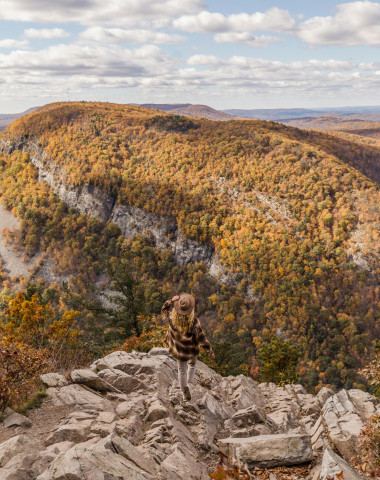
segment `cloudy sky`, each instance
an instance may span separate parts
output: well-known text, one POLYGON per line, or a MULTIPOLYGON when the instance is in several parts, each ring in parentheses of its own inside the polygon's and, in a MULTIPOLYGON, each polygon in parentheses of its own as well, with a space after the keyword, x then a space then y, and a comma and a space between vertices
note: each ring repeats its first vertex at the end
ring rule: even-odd
POLYGON ((32 0, 0 0, 0 113, 18 112, 30 107, 60 100, 100 100, 123 103, 202 103, 218 108, 322 107, 352 105, 380 105, 380 1, 337 2, 333 0, 308 1, 300 0, 32 0))

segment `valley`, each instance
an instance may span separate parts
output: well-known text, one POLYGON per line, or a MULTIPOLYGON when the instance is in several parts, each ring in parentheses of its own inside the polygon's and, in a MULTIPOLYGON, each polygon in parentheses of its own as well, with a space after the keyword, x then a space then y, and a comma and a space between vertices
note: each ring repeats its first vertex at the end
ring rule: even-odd
MULTIPOLYGON (((298 365, 298 376, 309 389, 319 389, 323 385, 351 388, 364 384, 356 372, 369 358, 379 332, 378 300, 379 256, 378 240, 379 210, 379 153, 377 147, 345 140, 322 132, 310 132, 275 123, 256 120, 235 120, 220 122, 169 114, 139 107, 88 102, 51 104, 12 123, 1 137, 2 150, 0 195, 7 209, 15 208, 23 227, 16 239, 30 257, 41 251, 49 254, 57 274, 70 278, 70 289, 75 298, 91 295, 91 288, 104 273, 105 263, 119 259, 130 264, 145 284, 139 287, 146 301, 145 315, 151 317, 159 313, 160 306, 166 298, 179 291, 190 290, 196 295, 199 313, 214 342, 236 347, 244 372, 261 372, 256 357, 261 347, 278 337, 300 348, 304 359, 298 365)), ((120 337, 112 327, 102 341, 109 346, 120 337)), ((88 329, 89 311, 83 310, 82 327, 88 329)), ((101 329, 103 320, 99 316, 96 329, 101 329)), ((101 337, 94 335, 92 349, 101 337)))

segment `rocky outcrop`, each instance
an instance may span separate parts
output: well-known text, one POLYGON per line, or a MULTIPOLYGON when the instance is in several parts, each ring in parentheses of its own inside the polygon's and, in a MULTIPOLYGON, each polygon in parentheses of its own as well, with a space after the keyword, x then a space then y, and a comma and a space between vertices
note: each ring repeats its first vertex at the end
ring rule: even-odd
POLYGON ((353 389, 348 391, 342 389, 340 392, 329 397, 324 404, 322 409, 321 416, 311 430, 313 446, 315 451, 322 449, 330 444, 334 446, 345 459, 349 461, 357 454, 357 439, 365 422, 376 413, 380 413, 380 401, 369 394, 360 390, 353 389))
MULTIPOLYGON (((44 382, 52 386, 47 389, 49 403, 68 410, 62 421, 43 439, 43 445, 31 440, 32 428, 21 427, 23 435, 17 435, 0 445, 0 479, 77 480, 84 478, 182 480, 206 480, 216 461, 219 448, 250 466, 269 466, 292 465, 311 461, 313 457, 321 458, 324 446, 320 451, 312 450, 313 429, 316 424, 324 429, 327 443, 340 450, 342 443, 339 437, 331 434, 326 425, 332 429, 333 421, 324 419, 328 412, 339 410, 345 420, 350 414, 354 422, 356 413, 363 420, 375 411, 377 401, 374 397, 357 390, 339 392, 325 391, 316 397, 306 393, 301 385, 258 384, 251 379, 243 376, 221 377, 201 362, 197 362, 196 380, 191 386, 192 400, 184 403, 178 386, 176 361, 169 356, 167 349, 155 348, 149 353, 114 352, 94 362, 89 369, 74 370, 68 378, 53 374, 43 375, 44 382), (351 411, 347 398, 353 404, 351 411), (74 382, 68 384, 67 378, 74 382)), ((319 480, 320 471, 333 473, 336 469, 326 460, 315 473, 315 480, 319 480)), ((344 460, 333 457, 339 469, 344 465, 344 460)), ((349 440, 355 441, 353 432, 349 440)))
POLYGON ((355 471, 345 460, 340 457, 329 448, 327 448, 324 452, 319 476, 317 480, 327 480, 333 478, 333 480, 338 473, 343 480, 364 480, 364 478, 355 471))
POLYGON ((192 240, 188 239, 179 231, 177 226, 174 222, 157 215, 152 214, 132 205, 123 205, 117 204, 110 215, 109 220, 117 224, 125 237, 132 237, 138 233, 143 235, 150 234, 153 238, 158 249, 168 249, 174 252, 175 261, 179 264, 185 264, 203 261, 207 264, 211 264, 213 253, 213 249, 209 246, 200 244, 192 240))

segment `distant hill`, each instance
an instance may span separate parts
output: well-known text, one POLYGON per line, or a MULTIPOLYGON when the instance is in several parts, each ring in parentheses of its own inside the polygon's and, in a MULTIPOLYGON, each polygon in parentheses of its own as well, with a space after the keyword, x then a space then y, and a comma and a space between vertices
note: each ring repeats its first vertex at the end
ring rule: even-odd
POLYGON ((363 120, 380 121, 380 107, 365 107, 346 107, 330 109, 328 108, 315 109, 293 108, 288 109, 284 108, 278 109, 232 109, 222 110, 226 113, 246 118, 258 119, 272 121, 277 121, 286 123, 290 120, 307 119, 319 117, 330 117, 345 119, 356 119, 363 120))
POLYGON ((229 114, 246 118, 258 119, 272 121, 278 121, 282 119, 293 119, 305 117, 311 117, 321 115, 321 112, 314 110, 305 109, 299 108, 293 109, 228 109, 223 111, 229 114))
POLYGON ((217 121, 223 121, 235 119, 237 118, 237 116, 217 110, 205 105, 181 104, 142 104, 139 106, 163 111, 170 113, 181 115, 198 117, 217 121))
POLYGON ((21 113, 9 114, 0 114, 0 130, 4 130, 6 127, 8 125, 13 121, 22 116, 37 110, 37 109, 41 107, 37 106, 39 107, 33 107, 21 113))
MULTIPOLYGON (((311 117, 289 120, 282 122, 298 128, 344 132, 369 138, 380 139, 380 122, 350 117, 356 117, 355 113, 354 115, 346 116, 343 118, 330 117, 326 116, 320 117, 311 117)), ((367 114, 365 115, 369 116, 372 114, 367 114)))

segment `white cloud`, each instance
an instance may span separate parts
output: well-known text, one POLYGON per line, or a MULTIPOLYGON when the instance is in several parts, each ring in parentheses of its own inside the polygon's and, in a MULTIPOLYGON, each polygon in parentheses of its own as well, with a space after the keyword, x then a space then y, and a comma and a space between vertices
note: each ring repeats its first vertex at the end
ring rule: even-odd
POLYGON ((24 30, 24 35, 28 38, 39 38, 43 39, 62 38, 69 37, 71 33, 69 33, 64 30, 60 28, 44 29, 40 29, 31 28, 24 30))
POLYGON ((265 96, 271 99, 272 105, 274 97, 291 99, 308 98, 321 98, 334 100, 340 95, 351 99, 354 91, 357 96, 365 96, 369 94, 376 95, 380 86, 380 76, 373 71, 368 72, 360 65, 354 63, 332 59, 327 61, 313 60, 292 62, 288 63, 250 57, 236 56, 226 59, 219 58, 213 55, 194 55, 188 59, 189 68, 177 71, 176 86, 180 83, 211 91, 222 98, 229 96, 236 99, 242 96, 265 96), (200 71, 193 67, 201 67, 200 71))
POLYGON ((361 45, 380 45, 380 4, 368 1, 357 1, 336 6, 336 12, 334 16, 318 17, 314 17, 304 22, 299 26, 298 33, 299 37, 304 41, 312 45, 340 45, 344 46, 361 45))
POLYGON ((194 66, 196 65, 203 66, 207 65, 211 67, 237 67, 243 69, 261 70, 262 69, 269 72, 274 70, 301 71, 337 71, 352 70, 356 66, 354 62, 341 61, 332 59, 324 61, 311 59, 307 61, 300 61, 287 63, 278 61, 260 59, 252 57, 238 56, 233 56, 228 59, 222 59, 211 55, 194 55, 189 58, 187 62, 190 65, 194 66))
POLYGON ((179 99, 184 96, 194 102, 202 96, 207 104, 207 98, 219 98, 222 104, 226 98, 237 101, 242 98, 267 97, 274 104, 277 97, 282 102, 285 97, 291 102, 303 98, 320 98, 333 100, 340 97, 352 99, 352 94, 377 97, 380 85, 380 62, 358 63, 336 59, 324 60, 312 59, 305 61, 284 62, 239 55, 223 58, 212 55, 194 55, 187 59, 187 65, 181 65, 179 60, 164 53, 157 45, 144 45, 129 50, 117 44, 110 45, 74 43, 70 45, 54 45, 38 51, 15 50, 7 54, 0 54, 0 99, 22 98, 26 95, 41 99, 72 98, 96 98, 96 93, 105 90, 116 92, 145 92, 150 99, 153 91, 156 98, 175 96, 179 99))
POLYGON ((117 28, 106 28, 98 26, 88 28, 79 35, 83 39, 90 40, 99 42, 126 43, 138 44, 140 43, 169 44, 178 43, 184 40, 184 37, 179 35, 173 35, 152 30, 128 30, 117 28))
POLYGON ((257 12, 253 14, 241 13, 228 15, 226 16, 220 13, 212 13, 207 11, 203 11, 195 15, 185 15, 173 21, 173 26, 184 31, 195 32, 213 33, 232 32, 272 31, 279 32, 284 32, 291 31, 295 26, 295 20, 288 11, 274 7, 264 12, 257 12))
POLYGON ((138 24, 148 24, 154 20, 159 24, 166 24, 168 20, 177 16, 199 12, 204 6, 203 0, 162 0, 158 1, 146 0, 61 0, 57 1, 45 0, 0 0, 0 19, 32 22, 54 22, 58 23, 67 22, 75 22, 85 25, 119 25, 128 26, 138 24))
POLYGON ((23 40, 21 41, 13 39, 2 39, 4 40, 0 40, 0 48, 21 48, 25 47, 30 43, 26 40, 23 40))
POLYGON ((162 52, 157 46, 147 45, 131 50, 115 46, 109 47, 104 46, 68 45, 61 44, 52 46, 42 50, 33 52, 14 51, 7 55, 0 53, 0 70, 4 70, 9 75, 12 71, 17 75, 26 74, 44 77, 45 76, 55 77, 60 76, 76 76, 83 75, 96 78, 103 77, 122 77, 153 76, 162 73, 173 66, 174 60, 162 52))
POLYGON ((227 32, 223 33, 219 33, 214 36, 215 43, 233 43, 246 45, 250 47, 268 47, 272 43, 278 43, 284 41, 279 38, 271 36, 264 35, 256 36, 249 32, 227 32))

